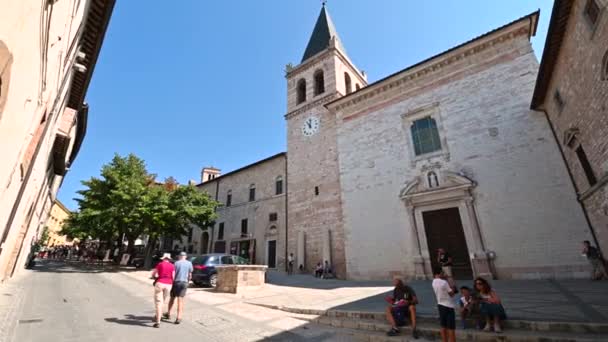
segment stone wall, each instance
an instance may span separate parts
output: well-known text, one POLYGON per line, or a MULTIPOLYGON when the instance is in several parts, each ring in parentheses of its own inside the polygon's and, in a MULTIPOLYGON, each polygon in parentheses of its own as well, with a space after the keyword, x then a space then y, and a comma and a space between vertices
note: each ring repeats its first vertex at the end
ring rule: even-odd
MULTIPOLYGON (((478 221, 481 242, 472 242, 471 232, 466 232, 469 251, 477 253, 476 246, 496 253, 493 272, 500 278, 575 277, 585 275, 586 260, 580 256, 579 244, 572 242, 589 237, 581 209, 576 202, 572 187, 547 122, 543 115, 528 109, 538 65, 528 40, 529 30, 533 25, 527 21, 520 21, 442 56, 364 90, 348 102, 331 105, 338 115, 338 144, 345 231, 345 242, 348 277, 356 279, 386 279, 396 275, 414 277, 415 233, 400 194, 407 184, 434 169, 442 183, 451 172, 475 181, 475 186, 471 192, 473 206, 471 222, 478 221), (410 135, 409 118, 425 112, 437 118, 443 150, 428 157, 414 157, 410 135)), ((430 256, 422 245, 424 259, 428 262, 430 256)), ((460 215, 465 218, 464 207, 460 205, 460 215)))
MULTIPOLYGON (((608 39, 608 0, 595 0, 602 10, 597 23, 594 27, 584 12, 587 1, 574 1, 556 64, 548 87, 543 106, 555 128, 559 144, 561 144, 568 164, 571 170, 580 196, 586 208, 604 254, 608 253, 608 79, 606 71, 608 61, 608 47, 605 43, 608 39), (582 146, 587 156, 598 182, 595 186, 591 187, 575 151, 578 146, 582 146), (566 132, 570 129, 576 129, 575 141, 570 141, 570 145, 566 144, 566 132), (555 92, 558 92, 563 102, 561 106, 557 103, 555 92)), ((573 241, 577 243, 583 238, 578 237, 573 241)))

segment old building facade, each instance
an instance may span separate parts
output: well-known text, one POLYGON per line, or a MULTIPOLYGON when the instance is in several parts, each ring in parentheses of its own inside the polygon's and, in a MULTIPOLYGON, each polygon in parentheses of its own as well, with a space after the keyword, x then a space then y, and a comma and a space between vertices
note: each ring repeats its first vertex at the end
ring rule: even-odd
MULTIPOLYGON (((278 229, 277 249, 284 256, 293 252, 296 263, 305 272, 311 272, 317 262, 330 261, 338 277, 352 279, 431 278, 438 248, 445 248, 453 255, 455 278, 478 276, 505 279, 572 278, 587 277, 588 262, 580 256, 579 241, 593 238, 584 210, 578 203, 575 189, 549 122, 543 113, 529 108, 539 68, 529 39, 536 34, 539 12, 530 14, 371 84, 348 56, 324 5, 300 63, 286 66, 287 92, 287 150, 285 179, 286 193, 276 205, 273 197, 256 205, 241 197, 242 208, 233 205, 229 194, 237 188, 241 196, 247 195, 247 185, 271 180, 280 168, 248 167, 220 177, 213 175, 214 169, 203 170, 203 183, 198 186, 228 205, 218 210, 225 235, 227 221, 237 234, 240 220, 260 210, 266 215, 266 204, 286 219, 278 229)), ((242 255, 239 245, 218 239, 218 224, 211 231, 214 249, 242 255)), ((606 58, 598 51, 591 57, 603 62, 592 68, 600 75, 606 70, 606 58)), ((607 90, 596 85, 594 91, 601 92, 588 105, 603 110, 605 102, 593 102, 607 90)), ((602 40, 604 12, 600 10, 600 21, 593 34, 602 40)), ((254 230, 267 233, 269 222, 262 220, 262 226, 254 230)), ((588 194, 602 192, 597 184, 588 194)), ((602 159, 591 152, 598 166, 602 159)), ((585 170, 579 170, 579 177, 585 177, 585 170)), ((256 238, 258 256, 260 240, 256 238)))
POLYGON ((586 211, 592 228, 593 235, 589 240, 598 245, 604 254, 608 253, 608 47, 608 0, 587 0, 583 1, 555 1, 547 38, 532 102, 532 108, 546 115, 555 133, 556 142, 562 151, 576 189, 577 198, 586 211))
POLYGON ((395 276, 410 278, 429 278, 436 261, 436 249, 447 248, 454 257, 456 277, 465 278, 475 275, 504 278, 586 277, 586 262, 580 255, 576 241, 590 237, 581 207, 577 205, 572 185, 546 119, 528 108, 539 66, 529 42, 536 30, 539 13, 529 15, 371 84, 349 59, 327 13, 323 7, 300 65, 287 68, 288 112, 286 116, 288 133, 288 251, 296 251, 297 263, 310 272, 317 261, 330 260, 340 277, 355 279, 385 279, 395 276))
POLYGON ((253 263, 268 265, 272 269, 285 269, 285 245, 287 220, 286 209, 286 152, 278 154, 223 175, 215 168, 203 168, 201 183, 197 187, 222 204, 217 210, 217 218, 213 226, 202 229, 194 228, 191 235, 183 238, 179 249, 185 249, 195 254, 216 253, 228 253, 241 256, 253 263))
POLYGON ((54 247, 52 246, 72 245, 74 241, 66 236, 60 233, 63 226, 70 214, 70 210, 58 200, 55 200, 50 212, 49 217, 46 224, 46 228, 48 229, 48 240, 45 246, 54 247))
POLYGON ((86 131, 88 108, 84 100, 114 4, 113 0, 68 1, 16 1, 2 0, 0 4, 0 104, 0 141, 2 160, 0 173, 0 280, 4 280, 22 269, 30 252, 30 247, 41 234, 63 178, 77 154, 86 131))

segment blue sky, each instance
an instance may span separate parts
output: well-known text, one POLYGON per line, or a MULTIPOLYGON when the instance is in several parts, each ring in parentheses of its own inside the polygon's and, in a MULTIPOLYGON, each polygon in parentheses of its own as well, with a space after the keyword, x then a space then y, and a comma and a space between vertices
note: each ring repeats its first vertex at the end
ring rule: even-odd
MULTIPOLYGON (((82 179, 98 175, 101 166, 117 154, 133 153, 146 160, 149 171, 157 174, 161 180, 171 175, 184 184, 190 179, 199 180, 202 166, 211 165, 227 172, 285 150, 286 83, 283 70, 287 63, 299 64, 321 7, 320 0, 225 0, 219 1, 181 0, 163 2, 117 1, 110 25, 87 97, 90 107, 87 135, 80 152, 61 188, 58 198, 72 209, 77 209, 73 199, 82 179)), ((404 0, 329 0, 327 7, 349 56, 358 67, 366 71, 370 83, 390 74, 539 9, 541 14, 537 35, 531 39, 537 56, 541 56, 552 6, 551 0, 528 1, 524 0, 497 1, 477 0, 409 1, 404 0)))

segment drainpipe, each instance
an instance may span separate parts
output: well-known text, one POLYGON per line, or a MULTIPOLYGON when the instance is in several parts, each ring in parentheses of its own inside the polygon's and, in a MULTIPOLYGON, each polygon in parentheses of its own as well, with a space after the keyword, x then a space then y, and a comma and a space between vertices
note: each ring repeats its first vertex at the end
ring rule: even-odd
POLYGON ((284 260, 284 264, 285 270, 287 273, 288 269, 288 265, 287 261, 288 257, 288 221, 288 181, 287 164, 287 160, 288 156, 289 155, 285 154, 285 173, 284 171, 285 177, 284 176, 285 181, 284 185, 285 201, 285 235, 284 260))
POLYGON ((574 178, 574 177, 566 158, 561 144, 559 140, 554 126, 549 118, 548 112, 544 109, 534 109, 544 113, 546 119, 549 125, 554 138, 560 152, 560 154, 565 165, 570 179, 573 186, 577 195, 577 201, 580 205, 582 209, 585 219, 593 240, 599 252, 603 256, 602 250, 589 217, 587 210, 583 202, 578 195, 579 194, 579 190, 574 178))

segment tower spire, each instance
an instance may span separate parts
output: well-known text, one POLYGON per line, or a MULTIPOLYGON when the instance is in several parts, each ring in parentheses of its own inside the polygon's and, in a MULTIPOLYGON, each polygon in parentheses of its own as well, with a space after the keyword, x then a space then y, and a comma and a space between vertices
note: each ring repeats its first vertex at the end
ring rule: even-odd
POLYGON ((301 63, 320 52, 328 48, 333 37, 334 37, 336 46, 342 51, 345 52, 334 25, 328 12, 326 6, 326 0, 322 1, 322 8, 305 51, 301 63))

